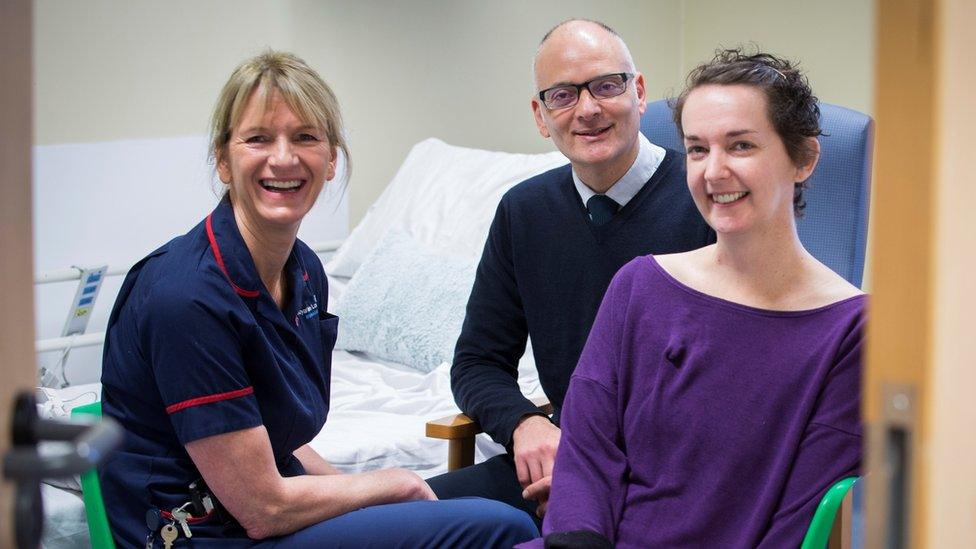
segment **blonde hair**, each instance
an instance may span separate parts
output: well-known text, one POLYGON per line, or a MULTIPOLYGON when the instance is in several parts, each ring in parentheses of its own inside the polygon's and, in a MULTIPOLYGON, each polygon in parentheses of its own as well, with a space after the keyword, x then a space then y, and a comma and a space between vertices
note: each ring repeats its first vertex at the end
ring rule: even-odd
POLYGON ((232 130, 238 122, 246 104, 253 92, 265 101, 265 109, 269 107, 275 91, 279 92, 282 98, 288 106, 303 123, 317 126, 325 130, 330 145, 342 151, 345 161, 345 176, 351 171, 351 161, 343 130, 343 126, 337 98, 331 89, 305 61, 290 53, 269 50, 241 63, 233 72, 220 93, 211 120, 209 158, 214 165, 219 161, 230 139, 232 130))

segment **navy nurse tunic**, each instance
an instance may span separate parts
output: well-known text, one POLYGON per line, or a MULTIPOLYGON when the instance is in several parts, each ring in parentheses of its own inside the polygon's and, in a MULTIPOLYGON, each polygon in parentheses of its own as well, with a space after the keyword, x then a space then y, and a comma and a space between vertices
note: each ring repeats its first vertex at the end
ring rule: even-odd
MULTIPOLYGON (((313 438, 325 424, 329 403, 329 379, 338 318, 327 313, 327 280, 317 255, 298 239, 284 268, 290 294, 283 310, 279 309, 262 283, 236 224, 230 200, 226 197, 208 217, 184 236, 175 238, 135 265, 126 277, 109 320, 103 358, 103 414, 116 418, 125 430, 123 447, 98 469, 113 534, 126 546, 144 544, 148 533, 144 515, 150 508, 169 510, 188 501, 188 484, 200 477, 183 445, 201 438, 262 425, 266 426, 279 472, 286 477, 305 473, 293 452, 313 438)), ((194 546, 210 537, 246 541, 241 527, 220 525, 213 519, 192 526, 194 546)))

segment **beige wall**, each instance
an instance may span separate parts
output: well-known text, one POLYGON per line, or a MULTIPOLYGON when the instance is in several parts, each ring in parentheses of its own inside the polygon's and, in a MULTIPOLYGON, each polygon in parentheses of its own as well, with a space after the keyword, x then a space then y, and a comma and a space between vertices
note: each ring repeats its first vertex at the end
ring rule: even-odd
POLYGON ((284 1, 272 3, 249 0, 176 1, 35 0, 35 143, 46 144, 204 134, 208 115, 220 85, 238 61, 267 47, 293 50, 306 58, 335 87, 346 117, 355 170, 349 189, 351 222, 355 224, 389 181, 412 144, 431 135, 459 145, 520 152, 551 151, 551 144, 537 135, 530 113, 531 59, 540 36, 557 21, 574 16, 598 18, 615 27, 629 43, 638 66, 648 77, 650 99, 660 98, 677 89, 687 68, 707 57, 717 44, 752 41, 803 60, 824 99, 869 111, 871 10, 869 1, 841 9, 839 1, 814 3, 763 1, 728 4, 719 0, 537 1, 413 0, 409 2, 377 1, 284 1), (832 28, 830 40, 824 37, 824 28, 832 28))
POLYGON ((709 59, 716 48, 754 43, 766 51, 800 61, 807 73, 814 91, 822 101, 838 104, 868 113, 872 112, 873 82, 874 4, 873 0, 751 0, 743 2, 731 2, 724 0, 687 0, 682 4, 684 12, 684 52, 681 66, 686 72, 703 60, 709 59))

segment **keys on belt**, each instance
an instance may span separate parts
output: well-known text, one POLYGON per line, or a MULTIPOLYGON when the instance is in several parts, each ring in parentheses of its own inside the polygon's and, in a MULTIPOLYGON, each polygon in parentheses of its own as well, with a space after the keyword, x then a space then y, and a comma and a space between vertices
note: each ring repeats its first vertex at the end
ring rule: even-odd
POLYGON ((155 534, 158 530, 165 549, 171 549, 173 543, 181 534, 189 540, 193 536, 190 526, 190 522, 197 522, 208 518, 212 514, 212 509, 204 515, 197 517, 191 516, 187 509, 193 505, 192 500, 168 512, 152 509, 147 512, 146 519, 146 524, 149 530, 146 542, 146 548, 151 549, 155 540, 155 534))
POLYGON ((201 477, 189 485, 190 500, 178 507, 174 508, 168 512, 153 508, 148 511, 146 517, 146 524, 149 531, 146 541, 146 549, 152 549, 157 531, 166 549, 170 549, 173 543, 181 534, 188 539, 192 538, 191 524, 207 519, 216 514, 219 519, 226 522, 229 516, 209 492, 210 491, 201 477))
POLYGON ((164 544, 164 549, 171 549, 173 542, 177 539, 179 535, 177 529, 171 524, 166 524, 160 531, 161 538, 164 544))

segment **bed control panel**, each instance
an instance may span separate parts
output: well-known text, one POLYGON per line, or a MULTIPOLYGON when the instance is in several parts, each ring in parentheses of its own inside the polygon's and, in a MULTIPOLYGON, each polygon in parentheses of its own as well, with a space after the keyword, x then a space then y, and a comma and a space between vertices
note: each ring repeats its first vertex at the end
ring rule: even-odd
POLYGON ((73 300, 62 333, 62 337, 84 333, 90 320, 92 311, 108 266, 106 265, 91 267, 76 267, 80 273, 80 281, 73 300))

